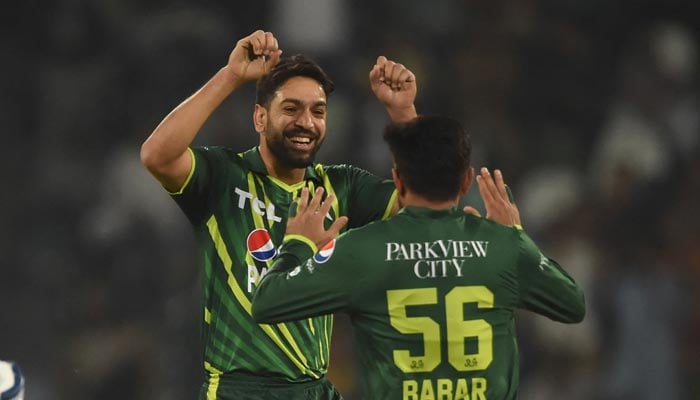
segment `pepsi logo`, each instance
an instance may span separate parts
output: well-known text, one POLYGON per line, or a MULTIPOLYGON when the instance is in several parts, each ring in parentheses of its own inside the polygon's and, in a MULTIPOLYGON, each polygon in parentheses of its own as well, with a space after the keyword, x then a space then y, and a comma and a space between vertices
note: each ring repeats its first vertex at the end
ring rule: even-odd
POLYGON ((255 260, 266 262, 272 259, 276 255, 276 250, 268 231, 265 229, 255 229, 247 236, 247 247, 248 251, 255 260))
POLYGON ((322 248, 315 254, 313 258, 315 262, 320 263, 325 263, 332 255, 334 251, 335 247, 336 240, 334 238, 322 248))

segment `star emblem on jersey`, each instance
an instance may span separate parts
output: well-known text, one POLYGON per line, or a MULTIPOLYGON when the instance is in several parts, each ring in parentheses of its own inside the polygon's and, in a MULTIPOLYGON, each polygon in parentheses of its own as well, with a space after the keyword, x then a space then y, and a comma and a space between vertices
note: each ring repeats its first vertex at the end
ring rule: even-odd
POLYGON ((325 263, 332 255, 334 251, 335 247, 336 240, 334 238, 329 242, 315 254, 313 258, 315 262, 320 263, 325 263))
POLYGON ((271 260, 276 254, 276 250, 269 233, 266 229, 259 228, 251 231, 247 238, 247 247, 248 251, 255 260, 265 262, 271 260))

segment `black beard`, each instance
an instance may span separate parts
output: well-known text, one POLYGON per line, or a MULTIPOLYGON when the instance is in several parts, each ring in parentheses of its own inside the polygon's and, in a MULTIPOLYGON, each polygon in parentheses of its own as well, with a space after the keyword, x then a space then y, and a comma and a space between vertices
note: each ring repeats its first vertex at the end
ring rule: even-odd
POLYGON ((283 131, 281 135, 275 136, 274 138, 266 137, 267 146, 278 161, 284 166, 292 168, 305 168, 313 164, 317 151, 321 148, 322 141, 319 140, 308 156, 304 154, 300 154, 293 149, 287 147, 285 143, 285 138, 301 133, 306 133, 313 136, 313 140, 318 140, 318 135, 306 130, 298 128, 283 131))

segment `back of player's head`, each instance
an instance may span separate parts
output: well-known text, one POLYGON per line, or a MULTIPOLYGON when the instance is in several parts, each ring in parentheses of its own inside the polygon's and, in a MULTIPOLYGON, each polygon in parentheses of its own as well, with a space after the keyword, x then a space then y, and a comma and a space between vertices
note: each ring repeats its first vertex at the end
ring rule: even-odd
POLYGON ((413 192, 427 199, 434 201, 445 201, 455 198, 458 194, 465 175, 470 166, 471 143, 470 138, 460 123, 453 118, 438 116, 420 116, 407 123, 391 124, 385 129, 384 138, 388 144, 394 159, 395 167, 405 185, 413 192))
POLYGON ((306 77, 316 80, 322 87, 327 98, 334 91, 334 84, 321 67, 314 61, 303 55, 298 54, 290 57, 282 58, 277 65, 270 70, 270 72, 258 80, 256 88, 256 103, 267 108, 276 90, 291 78, 299 76, 306 77))

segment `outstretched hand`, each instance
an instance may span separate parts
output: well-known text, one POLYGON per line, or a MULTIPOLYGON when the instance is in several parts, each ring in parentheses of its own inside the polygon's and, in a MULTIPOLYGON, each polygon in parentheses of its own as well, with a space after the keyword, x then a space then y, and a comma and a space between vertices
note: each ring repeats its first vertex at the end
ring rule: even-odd
POLYGON ((412 71, 407 68, 403 65, 390 60, 383 56, 379 56, 369 74, 370 86, 375 95, 378 99, 386 108, 393 122, 407 122, 417 116, 414 104, 417 92, 416 78, 412 71))
MULTIPOLYGON (((476 178, 480 194, 484 203, 487 213, 486 218, 504 225, 515 226, 513 225, 521 226, 521 223, 519 211, 508 192, 509 188, 505 185, 501 170, 494 170, 495 180, 491 175, 489 171, 486 167, 482 167, 479 174, 476 178)), ((481 216, 479 212, 474 208, 470 206, 465 206, 463 211, 477 216, 481 216)))
POLYGON ((319 249, 337 236, 342 228, 347 224, 348 218, 345 216, 338 217, 326 231, 324 225, 324 221, 332 205, 335 196, 331 193, 321 205, 321 201, 324 191, 322 187, 317 188, 313 197, 309 202, 309 191, 306 187, 302 189, 300 197, 296 203, 296 210, 290 208, 290 214, 287 221, 286 232, 287 235, 294 234, 303 236, 313 241, 319 249))
POLYGON ((266 32, 261 30, 257 30, 248 36, 239 40, 230 55, 227 66, 236 78, 244 82, 252 80, 257 80, 269 72, 279 61, 282 52, 279 48, 278 41, 271 32, 266 32))

